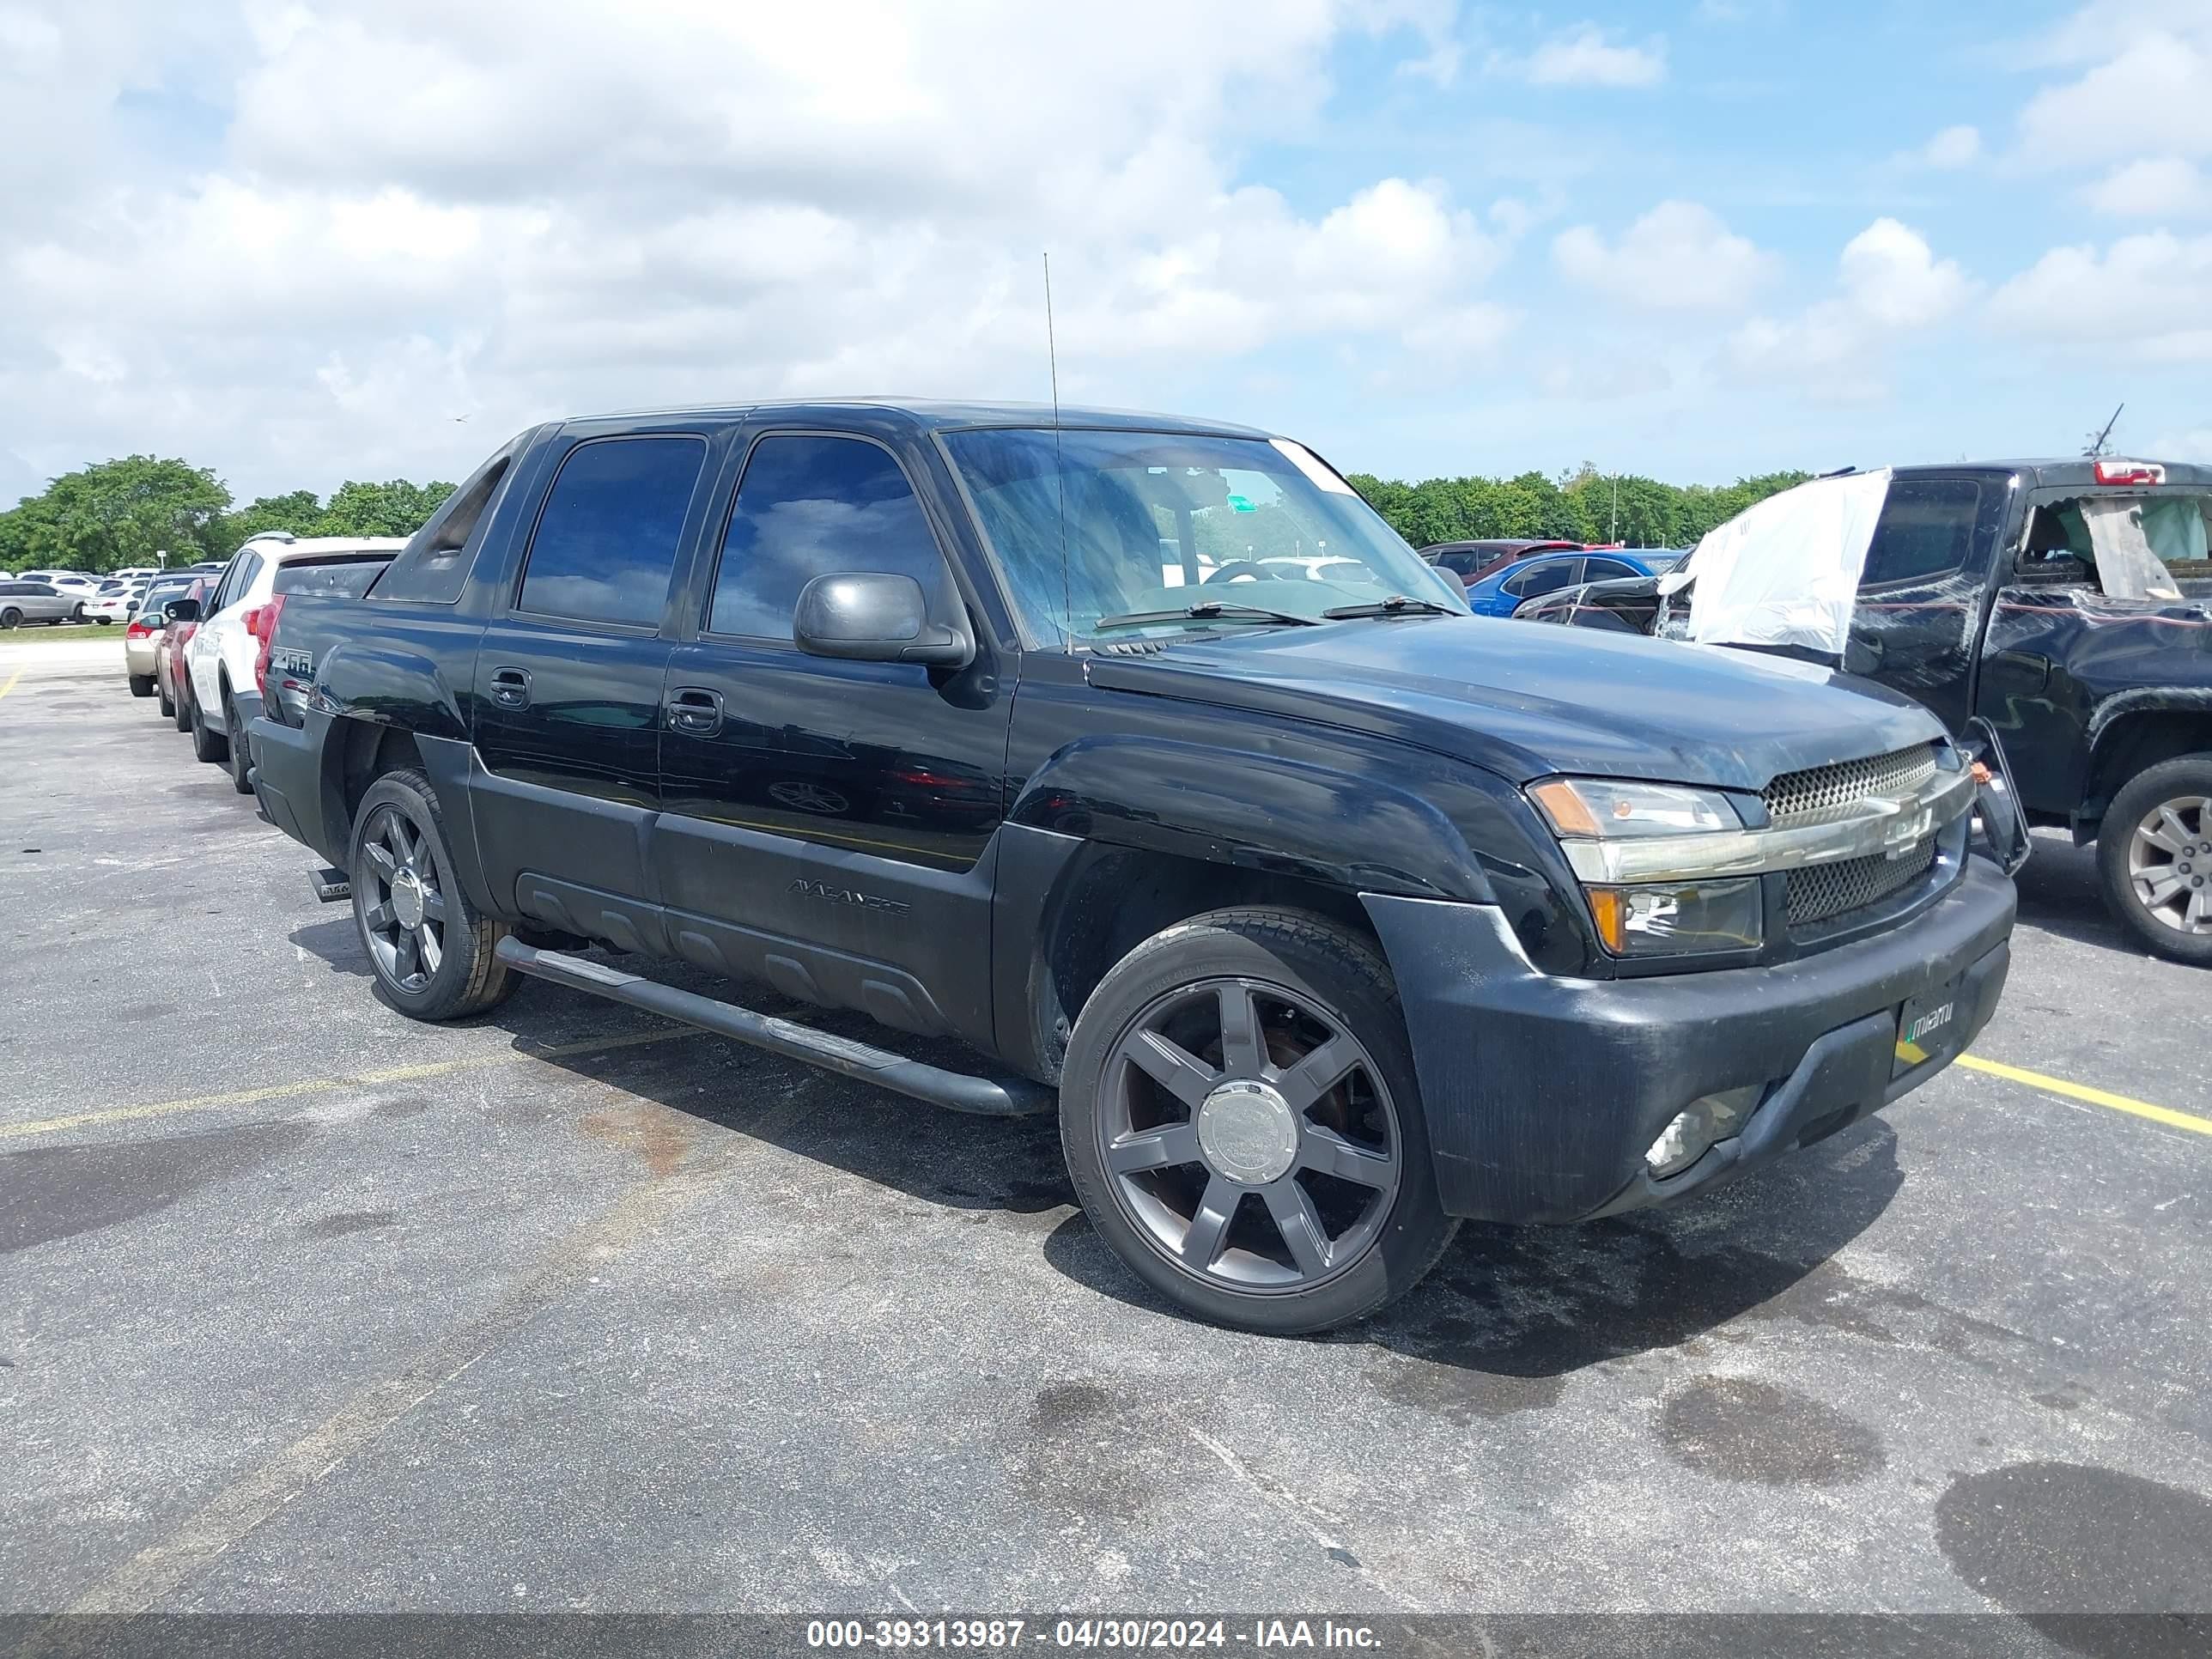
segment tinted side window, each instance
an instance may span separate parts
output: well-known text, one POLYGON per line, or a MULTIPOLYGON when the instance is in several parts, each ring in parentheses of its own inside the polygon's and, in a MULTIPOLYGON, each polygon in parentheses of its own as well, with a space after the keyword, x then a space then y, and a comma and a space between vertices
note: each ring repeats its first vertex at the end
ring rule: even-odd
POLYGON ((1617 560, 1593 557, 1584 561, 1583 580, 1594 581, 1629 577, 1638 574, 1629 566, 1617 560))
POLYGON ((895 459, 874 444, 857 439, 793 435, 763 437, 750 451, 725 539, 708 623, 711 633, 789 640, 798 593, 814 576, 841 572, 878 572, 913 576, 933 603, 941 602, 948 580, 945 566, 920 505, 895 459))
POLYGON ((1503 583, 1504 592, 1518 598, 1527 598, 1553 592, 1573 583, 1581 562, 1575 559, 1537 562, 1503 583))
POLYGON ((597 441, 580 445, 566 458, 544 504, 530 545, 519 603, 522 611, 592 621, 657 627, 663 614, 683 524, 707 453, 703 441, 690 437, 657 436, 597 441))
POLYGON ((1969 562, 1979 505, 1980 484, 1970 480, 1893 480, 1869 550, 1860 585, 1868 586, 1929 577, 1959 568, 1969 562))

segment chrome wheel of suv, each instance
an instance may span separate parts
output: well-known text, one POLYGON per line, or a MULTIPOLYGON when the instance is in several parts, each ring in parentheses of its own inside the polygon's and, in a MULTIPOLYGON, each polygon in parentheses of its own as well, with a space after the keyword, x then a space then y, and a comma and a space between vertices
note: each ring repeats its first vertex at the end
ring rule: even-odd
POLYGON ((447 902, 435 855, 428 841, 397 807, 388 805, 378 807, 364 827, 357 878, 369 883, 368 902, 362 913, 363 933, 380 973, 398 989, 412 992, 424 989, 444 962, 447 902))
POLYGON ((2212 797, 2183 796, 2160 802, 2134 827, 2128 847, 2128 872, 2137 902, 2151 918, 2183 933, 2212 937, 2212 797))
POLYGON ((1389 1091, 1376 1062, 1334 1016, 1314 1000, 1284 987, 1238 979, 1198 981, 1158 997, 1140 1012, 1108 1054, 1097 1117, 1103 1159, 1121 1209, 1184 1273, 1245 1291, 1310 1289, 1344 1272, 1372 1248, 1401 1181, 1403 1139, 1389 1091))

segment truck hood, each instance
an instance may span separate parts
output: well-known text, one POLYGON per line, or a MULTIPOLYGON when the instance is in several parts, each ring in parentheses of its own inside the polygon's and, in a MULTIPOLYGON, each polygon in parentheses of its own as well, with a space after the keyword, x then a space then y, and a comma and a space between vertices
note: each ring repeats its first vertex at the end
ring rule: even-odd
POLYGON ((1940 722, 1924 708, 1881 687, 1793 660, 1722 648, 1480 617, 1431 617, 1390 620, 1357 620, 1170 642, 1158 655, 1095 655, 1088 670, 1093 685, 1330 725, 1452 756, 1522 783, 1551 774, 1605 775, 1757 791, 1780 773, 1888 752, 1943 735, 1940 722))

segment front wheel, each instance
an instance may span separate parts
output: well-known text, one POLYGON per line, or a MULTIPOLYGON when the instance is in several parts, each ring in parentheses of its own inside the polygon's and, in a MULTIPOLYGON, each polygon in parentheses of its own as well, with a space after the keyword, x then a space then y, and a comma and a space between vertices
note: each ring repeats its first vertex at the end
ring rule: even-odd
POLYGON ((85 619, 85 605, 80 602, 75 605, 69 614, 69 621, 73 623, 82 623, 85 619))
POLYGON ((2138 941, 2156 955, 2192 965, 2212 966, 2212 753, 2184 756, 2144 769, 2117 793, 2099 829, 2099 865, 2108 906, 2138 941))
POLYGON ((1303 912, 1242 908, 1216 912, 1167 929, 1139 945, 1110 971, 1085 1005, 1071 1038, 1061 1081, 1061 1137, 1073 1184, 1095 1228, 1138 1276, 1184 1310, 1214 1322, 1273 1335, 1320 1331, 1373 1313, 1420 1279, 1457 1229, 1439 1200, 1403 1017, 1386 966, 1368 944, 1347 929, 1303 912))
POLYGON ((373 968, 378 996, 402 1013, 427 1022, 458 1018, 485 1012, 511 994, 515 979, 495 951, 507 927, 475 909, 454 878, 451 848, 428 779, 418 771, 387 773, 369 787, 357 811, 349 862, 353 903, 358 932, 373 968))
POLYGON ((19 627, 23 620, 22 613, 18 608, 10 607, 0 610, 0 629, 11 630, 19 627))

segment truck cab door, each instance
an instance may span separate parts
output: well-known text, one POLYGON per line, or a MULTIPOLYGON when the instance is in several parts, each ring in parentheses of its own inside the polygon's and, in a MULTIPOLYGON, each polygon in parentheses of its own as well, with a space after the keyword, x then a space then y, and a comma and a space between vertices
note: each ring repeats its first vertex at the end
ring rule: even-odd
POLYGON ((896 1029, 990 1041, 989 953, 993 837, 1003 816, 1011 693, 979 625, 976 660, 957 671, 908 663, 836 659, 801 651, 793 638, 798 593, 815 576, 868 571, 909 576, 946 605, 960 605, 957 580, 907 462, 926 471, 927 461, 864 435, 769 427, 752 437, 718 550, 709 550, 698 637, 674 649, 664 701, 662 810, 651 839, 654 870, 675 953, 714 970, 763 981, 788 995, 827 1006, 860 1008, 896 1029))
POLYGON ((1859 583, 1844 665, 1847 672, 1881 683, 1930 708, 1954 735, 1962 734, 1973 709, 1973 686, 1988 587, 1988 566, 2013 495, 1999 475, 1917 476, 1893 479, 1859 583))
POLYGON ((663 630, 678 556, 704 510, 709 443, 701 434, 659 432, 580 441, 561 459, 501 609, 480 636, 471 689, 472 735, 483 772, 473 792, 485 878, 495 902, 555 927, 650 949, 652 886, 644 851, 650 819, 658 805, 661 696, 671 645, 663 630))

